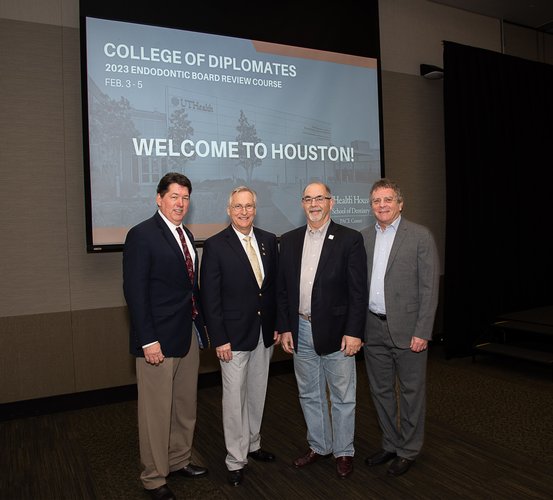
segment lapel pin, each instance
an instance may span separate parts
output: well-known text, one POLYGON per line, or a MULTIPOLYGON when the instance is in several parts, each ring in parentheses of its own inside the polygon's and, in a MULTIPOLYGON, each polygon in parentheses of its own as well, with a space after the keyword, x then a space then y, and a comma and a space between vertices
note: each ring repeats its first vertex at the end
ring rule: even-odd
POLYGON ((332 234, 331 233, 328 237, 328 239, 333 240, 334 239, 334 235, 332 234))

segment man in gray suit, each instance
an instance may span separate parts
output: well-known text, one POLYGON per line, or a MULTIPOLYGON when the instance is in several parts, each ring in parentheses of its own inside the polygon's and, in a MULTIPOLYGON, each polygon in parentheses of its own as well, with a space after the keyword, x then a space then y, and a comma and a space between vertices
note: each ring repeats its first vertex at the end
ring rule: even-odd
POLYGON ((370 198, 376 224, 363 232, 368 259, 369 310, 366 323, 364 353, 371 393, 382 434, 381 449, 366 459, 365 463, 371 467, 393 460, 388 469, 388 475, 397 476, 408 471, 422 448, 424 432, 426 389, 426 371, 428 343, 431 339, 438 300, 439 282, 439 261, 434 239, 429 229, 402 218, 403 200, 400 188, 395 182, 384 178, 374 183, 371 189, 370 198))

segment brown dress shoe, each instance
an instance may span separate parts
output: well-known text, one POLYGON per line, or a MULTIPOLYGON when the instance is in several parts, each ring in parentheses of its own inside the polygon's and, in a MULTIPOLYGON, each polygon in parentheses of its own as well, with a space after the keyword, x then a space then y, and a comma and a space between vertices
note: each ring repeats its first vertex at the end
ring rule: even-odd
POLYGON ((325 455, 321 455, 317 453, 310 449, 306 454, 294 460, 293 465, 294 467, 299 468, 309 465, 315 462, 320 459, 329 457, 331 454, 325 455))
POLYGON ((349 456, 341 456, 336 458, 336 468, 338 476, 342 479, 346 478, 352 473, 353 469, 353 457, 349 456))

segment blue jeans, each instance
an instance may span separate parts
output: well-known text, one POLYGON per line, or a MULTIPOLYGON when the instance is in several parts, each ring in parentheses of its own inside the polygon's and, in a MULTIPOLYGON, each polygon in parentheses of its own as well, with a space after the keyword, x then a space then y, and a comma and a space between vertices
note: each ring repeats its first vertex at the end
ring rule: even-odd
POLYGON ((335 457, 346 456, 354 456, 354 444, 356 393, 356 370, 355 357, 347 357, 340 351, 329 354, 319 355, 315 352, 310 322, 300 317, 298 336, 298 349, 293 358, 301 406, 307 427, 307 441, 313 451, 322 455, 333 453, 335 457), (330 414, 327 393, 327 386, 330 399, 330 414))

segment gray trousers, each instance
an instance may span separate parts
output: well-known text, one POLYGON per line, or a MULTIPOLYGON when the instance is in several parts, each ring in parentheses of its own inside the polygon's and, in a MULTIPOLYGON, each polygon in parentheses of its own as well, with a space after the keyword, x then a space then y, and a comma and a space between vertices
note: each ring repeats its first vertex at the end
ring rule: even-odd
POLYGON ((367 318, 367 332, 365 337, 364 354, 371 394, 382 433, 382 448, 387 451, 394 452, 401 457, 414 460, 422 448, 424 438, 426 401, 426 382, 427 350, 417 353, 410 350, 397 348, 392 341, 388 330, 387 323, 369 314, 367 318))

